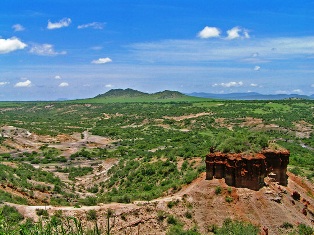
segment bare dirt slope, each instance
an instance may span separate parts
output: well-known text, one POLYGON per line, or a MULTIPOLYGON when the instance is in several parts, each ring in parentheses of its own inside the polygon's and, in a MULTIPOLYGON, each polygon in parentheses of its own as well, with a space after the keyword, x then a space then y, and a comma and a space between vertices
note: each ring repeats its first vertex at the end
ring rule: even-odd
MULTIPOLYGON (((185 228, 192 228, 195 226, 204 234, 208 234, 213 224, 221 225, 226 218, 248 221, 262 228, 267 228, 270 234, 288 234, 287 230, 281 227, 285 223, 290 223, 295 226, 300 223, 312 226, 314 215, 313 185, 306 181, 289 173, 289 180, 288 187, 281 186, 267 178, 266 181, 267 185, 258 191, 255 191, 243 188, 231 188, 226 185, 223 180, 205 180, 205 173, 193 182, 174 195, 157 199, 149 202, 135 202, 131 204, 123 204, 115 203, 90 207, 85 206, 80 208, 66 207, 38 206, 26 206, 16 205, 19 211, 27 217, 38 219, 36 213, 36 208, 47 209, 51 215, 58 210, 62 210, 63 215, 69 215, 78 217, 87 226, 92 226, 92 223, 86 221, 86 212, 92 209, 97 211, 99 225, 105 232, 106 228, 106 213, 109 208, 113 210, 115 215, 115 222, 112 231, 113 234, 137 234, 140 230, 140 234, 165 234, 170 225, 167 220, 170 214, 185 224, 185 228), (300 194, 300 200, 294 200, 291 195, 295 191, 300 194), (217 186, 222 188, 220 195, 215 193, 217 186), (233 202, 227 202, 226 197, 231 198, 233 202), (173 206, 169 208, 171 200, 173 206)), ((113 223, 113 217, 109 220, 113 223)))

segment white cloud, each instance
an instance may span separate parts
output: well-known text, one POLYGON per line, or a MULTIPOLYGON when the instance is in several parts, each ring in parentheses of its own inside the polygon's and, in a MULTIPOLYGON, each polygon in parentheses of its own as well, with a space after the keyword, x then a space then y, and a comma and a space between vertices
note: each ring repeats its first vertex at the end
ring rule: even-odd
POLYGON ((42 56, 48 56, 65 55, 66 53, 66 51, 64 51, 58 52, 54 51, 53 45, 49 44, 36 44, 38 45, 34 45, 30 50, 30 54, 31 53, 42 56))
POLYGON ((77 28, 80 29, 90 28, 97 29, 103 29, 105 24, 106 23, 98 22, 91 22, 93 23, 83 24, 78 26, 77 28))
POLYGON ((291 92, 295 93, 299 93, 297 94, 302 93, 304 92, 300 89, 296 89, 291 92))
POLYGON ((247 30, 243 30, 244 38, 248 39, 249 37, 250 39, 250 36, 247 30))
POLYGON ((259 85, 257 84, 251 83, 250 86, 253 87, 257 87, 259 85))
POLYGON ((216 83, 211 86, 215 87, 219 86, 224 87, 228 87, 226 88, 233 87, 240 87, 244 85, 242 81, 238 81, 240 82, 236 82, 220 83, 216 83))
POLYGON ((90 63, 97 64, 103 64, 108 63, 113 61, 109 58, 107 57, 105 58, 99 58, 98 60, 94 60, 90 63))
POLYGON ((4 86, 9 84, 9 82, 0 82, 0 86, 4 86))
POLYGON ((232 40, 238 38, 250 38, 250 36, 248 32, 248 30, 244 29, 241 28, 237 26, 238 27, 235 27, 229 30, 227 30, 227 35, 228 35, 226 39, 232 40))
POLYGON ((278 90, 274 93, 279 94, 299 94, 304 92, 300 89, 296 89, 294 90, 290 91, 292 90, 278 90))
POLYGON ((104 86, 107 88, 111 88, 115 87, 111 84, 108 84, 104 86))
POLYGON ((53 78, 57 79, 61 79, 62 77, 59 75, 57 75, 53 78))
POLYGON ((262 68, 259 66, 255 66, 254 69, 254 71, 258 71, 262 68))
POLYGON ((17 38, 13 37, 9 39, 1 39, 0 37, 0 54, 4 54, 12 52, 16 50, 24 49, 28 45, 24 43, 17 38))
POLYGON ((314 55, 314 37, 296 37, 292 38, 252 38, 252 40, 238 40, 235 44, 233 40, 165 40, 153 42, 131 44, 129 48, 132 53, 129 59, 132 60, 138 60, 151 63, 157 62, 170 63, 184 62, 191 63, 217 61, 235 61, 258 64, 274 61, 297 59, 299 58, 306 59, 314 55), (272 50, 272 48, 277 48, 276 50, 272 50))
POLYGON ((65 82, 63 82, 59 84, 59 87, 68 87, 69 85, 69 83, 65 82))
POLYGON ((90 48, 93 50, 102 50, 104 48, 101 46, 95 46, 90 48))
POLYGON ((26 30, 25 29, 21 24, 16 24, 11 27, 13 28, 15 32, 22 31, 26 30))
POLYGON ((314 84, 310 84, 312 85, 310 86, 314 88, 314 84))
POLYGON ((68 27, 71 23, 71 19, 69 18, 64 18, 62 19, 58 22, 52 23, 49 19, 48 22, 47 29, 51 30, 54 29, 58 29, 64 27, 68 27))
POLYGON ((30 87, 32 82, 29 80, 27 80, 23 82, 19 82, 14 85, 16 87, 30 87))
POLYGON ((198 37, 205 39, 215 37, 219 37, 221 32, 220 31, 218 28, 214 27, 210 27, 206 26, 205 28, 198 33, 198 37))
POLYGON ((285 90, 278 90, 274 92, 277 94, 289 94, 289 92, 285 90))

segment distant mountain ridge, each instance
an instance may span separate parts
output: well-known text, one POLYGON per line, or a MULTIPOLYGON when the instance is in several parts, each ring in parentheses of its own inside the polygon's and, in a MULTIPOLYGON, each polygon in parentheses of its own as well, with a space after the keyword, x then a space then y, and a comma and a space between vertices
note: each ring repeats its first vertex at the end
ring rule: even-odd
POLYGON ((94 97, 95 100, 100 98, 104 99, 115 98, 128 98, 132 99, 141 98, 145 99, 146 98, 152 100, 159 100, 176 99, 192 97, 201 98, 213 99, 232 100, 274 100, 295 99, 301 99, 314 100, 314 94, 310 96, 295 94, 267 94, 267 95, 254 92, 240 93, 217 94, 213 93, 197 92, 183 94, 183 93, 177 91, 165 90, 160 92, 152 93, 147 93, 136 90, 129 88, 125 89, 112 89, 106 92, 107 93, 100 94, 94 97))
POLYGON ((148 93, 142 92, 137 90, 133 90, 133 89, 128 88, 126 89, 112 89, 107 92, 103 94, 100 94, 94 97, 95 98, 105 98, 122 97, 126 97, 130 98, 137 97, 147 97, 157 99, 165 99, 180 98, 188 96, 177 91, 173 91, 167 90, 150 94, 148 93))
POLYGON ((233 100, 273 100, 294 99, 314 99, 314 94, 310 96, 295 94, 267 94, 267 95, 254 92, 240 93, 217 94, 211 93, 197 92, 193 92, 195 93, 190 93, 186 95, 197 97, 206 98, 218 99, 233 100))

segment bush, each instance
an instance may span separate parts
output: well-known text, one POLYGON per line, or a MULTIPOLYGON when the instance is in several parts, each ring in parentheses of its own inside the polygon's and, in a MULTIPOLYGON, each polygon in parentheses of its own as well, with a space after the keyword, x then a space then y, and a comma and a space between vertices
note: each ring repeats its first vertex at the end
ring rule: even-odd
POLYGON ((296 175, 302 175, 303 173, 303 171, 298 167, 294 167, 290 169, 290 172, 296 175))
POLYGON ((255 235, 259 234, 259 228, 249 223, 247 223, 240 221, 233 221, 230 219, 226 219, 223 224, 223 226, 216 231, 215 234, 222 235, 230 234, 237 235, 255 235))
POLYGON ((97 219, 97 214, 95 210, 91 210, 87 211, 87 220, 92 221, 96 221, 97 219))
POLYGON ((189 219, 193 218, 192 217, 192 213, 188 211, 186 212, 185 213, 185 217, 189 219))
POLYGON ((170 224, 175 225, 179 223, 179 222, 173 215, 169 215, 167 219, 168 224, 170 224))
POLYGON ((166 234, 167 235, 202 235, 196 230, 198 229, 194 228, 190 230, 184 230, 182 225, 173 225, 175 226, 171 226, 169 230, 166 234))
POLYGON ((217 195, 221 194, 222 190, 220 186, 217 186, 215 189, 215 194, 217 195))
POLYGON ((175 201, 169 201, 167 204, 168 208, 170 208, 171 210, 172 207, 177 205, 179 201, 177 200, 175 201))
POLYGON ((0 210, 0 214, 7 222, 12 223, 17 223, 24 219, 23 215, 20 214, 15 207, 7 206, 9 205, 4 205, 0 210))
POLYGON ((298 234, 301 235, 312 235, 314 232, 314 230, 310 227, 304 224, 299 224, 297 230, 298 230, 298 234))
POLYGON ((80 203, 87 206, 93 206, 97 205, 97 198, 92 196, 89 196, 84 199, 82 199, 81 198, 80 203))
POLYGON ((293 225, 292 224, 288 222, 285 222, 279 227, 287 229, 292 228, 293 228, 293 225))
POLYGON ((159 210, 158 212, 157 210, 157 220, 159 221, 163 221, 166 217, 166 213, 163 211, 159 210))
POLYGON ((233 200, 233 198, 229 196, 226 196, 225 201, 229 203, 231 203, 233 200))
POLYGON ((48 217, 49 215, 47 210, 43 209, 36 209, 36 214, 39 216, 48 217))

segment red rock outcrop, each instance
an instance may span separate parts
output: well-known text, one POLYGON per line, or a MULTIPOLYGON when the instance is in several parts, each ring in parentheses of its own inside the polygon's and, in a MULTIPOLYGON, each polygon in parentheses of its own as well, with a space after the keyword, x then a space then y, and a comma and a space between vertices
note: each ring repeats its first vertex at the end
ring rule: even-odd
POLYGON ((286 173, 290 154, 287 150, 276 151, 270 150, 263 150, 262 152, 250 155, 248 154, 233 154, 217 152, 211 152, 206 157, 206 179, 209 180, 214 178, 219 179, 224 178, 227 185, 242 188, 248 188, 254 190, 259 190, 264 184, 264 178, 270 173, 272 173, 272 177, 281 185, 286 186, 288 177, 286 173))

